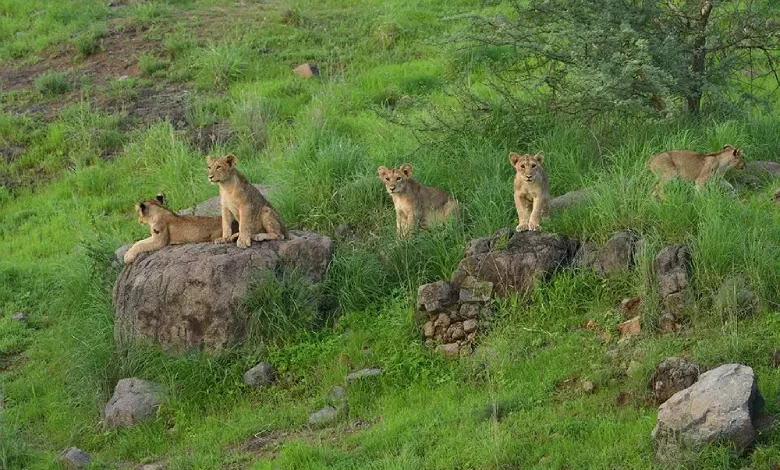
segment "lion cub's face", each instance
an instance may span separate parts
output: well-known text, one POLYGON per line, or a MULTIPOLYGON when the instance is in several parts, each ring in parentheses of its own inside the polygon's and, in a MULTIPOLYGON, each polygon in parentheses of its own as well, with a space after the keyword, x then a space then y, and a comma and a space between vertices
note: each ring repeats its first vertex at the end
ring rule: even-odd
POLYGON ((236 157, 232 154, 217 158, 207 157, 208 177, 210 183, 217 184, 226 181, 231 178, 234 167, 237 161, 236 157))
POLYGON ((159 193, 154 200, 152 199, 141 202, 136 205, 136 209, 138 216, 138 222, 143 225, 151 223, 151 219, 157 214, 160 209, 164 209, 164 203, 165 201, 163 193, 159 193))
POLYGON ((510 163, 523 180, 527 182, 533 182, 539 179, 539 177, 542 171, 542 164, 544 157, 544 153, 539 153, 535 155, 526 154, 524 155, 519 155, 515 153, 510 153, 509 158, 510 163))
POLYGON ((729 165, 738 169, 745 169, 745 163, 742 150, 738 148, 736 148, 729 144, 726 144, 720 154, 722 156, 725 154, 727 161, 729 165))
POLYGON ((389 169, 383 166, 378 167, 378 174, 380 179, 384 184, 386 189, 389 194, 397 194, 407 192, 408 188, 408 182, 412 175, 413 170, 411 164, 405 163, 399 168, 389 169))

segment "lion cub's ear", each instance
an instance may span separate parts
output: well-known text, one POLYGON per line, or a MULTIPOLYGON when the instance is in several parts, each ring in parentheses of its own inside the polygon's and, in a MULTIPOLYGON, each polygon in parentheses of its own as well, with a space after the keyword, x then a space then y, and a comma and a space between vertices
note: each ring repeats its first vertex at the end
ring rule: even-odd
POLYGON ((207 164, 211 164, 214 160, 215 159, 210 156, 206 156, 206 160, 207 164))
POLYGON ((519 161, 521 156, 516 153, 512 152, 509 155, 509 161, 512 167, 516 167, 515 166, 519 161))
POLYGON ((413 168, 411 164, 407 163, 404 163, 400 168, 400 170, 405 177, 411 177, 413 172, 413 168))
POLYGON ((137 206, 139 212, 144 216, 146 216, 148 212, 148 207, 146 203, 142 202, 140 202, 137 206))
POLYGON ((725 144, 722 150, 727 150, 736 148, 733 145, 729 144, 725 144))
POLYGON ((382 166, 378 167, 378 174, 380 179, 383 179, 384 177, 389 171, 385 166, 382 166))
POLYGON ((162 205, 166 204, 165 203, 165 196, 163 192, 159 192, 156 196, 155 199, 162 205))
POLYGON ((544 159, 544 152, 538 152, 534 157, 534 158, 537 162, 537 163, 541 165, 543 163, 544 159))
POLYGON ((237 158, 234 154, 229 154, 224 157, 226 163, 230 168, 234 167, 237 162, 237 158))

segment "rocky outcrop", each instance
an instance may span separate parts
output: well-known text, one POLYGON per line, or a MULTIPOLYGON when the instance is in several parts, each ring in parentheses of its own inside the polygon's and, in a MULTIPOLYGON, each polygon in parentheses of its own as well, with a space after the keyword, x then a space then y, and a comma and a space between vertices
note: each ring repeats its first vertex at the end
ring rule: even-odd
POLYGON ((524 296, 530 295, 534 282, 547 277, 559 268, 569 265, 579 246, 578 242, 563 236, 542 232, 525 231, 513 233, 506 243, 500 242, 500 238, 474 241, 470 242, 466 250, 468 255, 461 262, 452 277, 453 284, 462 286, 469 276, 477 281, 486 281, 492 283, 496 293, 501 296, 506 296, 512 293, 519 293, 524 296))
POLYGON ((763 400, 759 392, 755 376, 752 368, 738 364, 725 364, 701 375, 698 381, 691 386, 675 394, 659 407, 657 424, 652 432, 656 457, 663 462, 673 464, 683 450, 695 450, 705 445, 725 443, 740 451, 744 450, 756 439, 757 432, 752 421, 763 406, 763 400))
POLYGON ((292 240, 253 243, 248 249, 239 249, 233 244, 216 245, 207 243, 172 246, 140 256, 136 261, 122 270, 114 288, 115 340, 119 346, 141 340, 150 340, 158 343, 170 352, 181 352, 191 348, 219 351, 240 341, 247 331, 247 317, 241 313, 239 308, 251 285, 261 275, 270 275, 284 269, 299 269, 307 282, 322 282, 332 254, 332 243, 329 238, 317 234, 291 231, 292 240))
POLYGON ((659 405, 665 402, 678 392, 691 386, 698 380, 700 371, 699 366, 693 362, 683 357, 669 357, 663 361, 657 366, 651 379, 650 387, 653 395, 654 401, 659 405))
POLYGON ((663 314, 658 328, 663 332, 670 332, 679 329, 678 321, 691 305, 693 296, 690 277, 691 265, 691 258, 688 249, 682 245, 669 245, 659 252, 654 261, 653 265, 658 285, 658 292, 662 302, 663 314))
POLYGON ((158 408, 163 402, 162 386, 156 383, 134 378, 127 378, 119 381, 116 386, 112 397, 104 409, 104 429, 114 429, 133 426, 154 416, 158 408))

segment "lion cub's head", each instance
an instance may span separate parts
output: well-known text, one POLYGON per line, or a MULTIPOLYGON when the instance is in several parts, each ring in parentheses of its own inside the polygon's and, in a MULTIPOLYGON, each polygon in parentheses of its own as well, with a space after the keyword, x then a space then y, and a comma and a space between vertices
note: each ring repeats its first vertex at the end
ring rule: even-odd
POLYGON ((209 157, 211 156, 206 157, 208 170, 208 177, 210 183, 217 184, 226 181, 231 178, 237 159, 235 155, 230 154, 222 157, 215 158, 209 157))
POLYGON ((724 158, 729 165, 738 169, 745 169, 745 163, 742 150, 733 146, 729 144, 725 144, 723 148, 718 154, 722 162, 724 158))
POLYGON ((542 165, 544 158, 544 153, 542 152, 535 155, 526 154, 522 155, 512 152, 509 156, 509 162, 516 171, 525 181, 530 182, 536 181, 543 170, 542 165))
POLYGON ((378 174, 380 179, 384 184, 386 189, 389 194, 396 194, 403 193, 408 191, 408 182, 412 175, 413 168, 411 164, 407 163, 398 168, 389 169, 383 166, 378 167, 378 174))
POLYGON ((151 219, 162 209, 165 210, 164 206, 165 202, 165 197, 163 193, 158 193, 155 199, 146 200, 141 202, 136 205, 136 210, 138 214, 138 222, 141 224, 147 224, 151 223, 151 219))

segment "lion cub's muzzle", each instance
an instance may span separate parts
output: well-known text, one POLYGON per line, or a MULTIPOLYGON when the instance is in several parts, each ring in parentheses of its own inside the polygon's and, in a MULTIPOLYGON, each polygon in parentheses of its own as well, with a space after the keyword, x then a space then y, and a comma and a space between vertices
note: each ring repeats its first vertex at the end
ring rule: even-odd
POLYGON ((533 182, 535 178, 534 177, 533 175, 526 175, 525 178, 527 182, 533 182))

